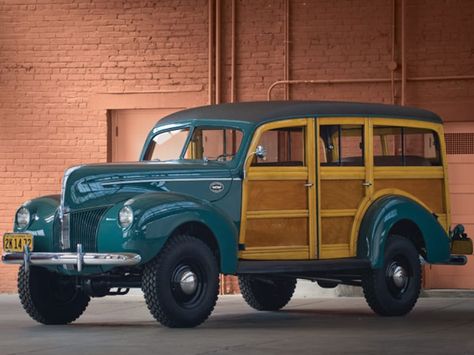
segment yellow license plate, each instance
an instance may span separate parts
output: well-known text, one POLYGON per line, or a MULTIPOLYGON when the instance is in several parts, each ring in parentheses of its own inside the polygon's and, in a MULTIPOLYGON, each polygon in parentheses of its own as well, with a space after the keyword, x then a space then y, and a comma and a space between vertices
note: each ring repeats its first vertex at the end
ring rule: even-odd
POLYGON ((6 233, 3 237, 3 252, 24 252, 25 246, 29 246, 28 247, 31 252, 33 249, 33 235, 28 233, 6 233))

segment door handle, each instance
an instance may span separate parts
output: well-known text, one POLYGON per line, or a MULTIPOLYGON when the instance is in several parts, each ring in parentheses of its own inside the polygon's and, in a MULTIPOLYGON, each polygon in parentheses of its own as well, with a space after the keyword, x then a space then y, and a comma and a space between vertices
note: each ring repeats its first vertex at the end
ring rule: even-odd
POLYGON ((372 183, 368 181, 366 181, 361 184, 366 187, 372 186, 372 183))
POLYGON ((311 187, 315 184, 311 183, 305 183, 304 186, 307 187, 311 187))

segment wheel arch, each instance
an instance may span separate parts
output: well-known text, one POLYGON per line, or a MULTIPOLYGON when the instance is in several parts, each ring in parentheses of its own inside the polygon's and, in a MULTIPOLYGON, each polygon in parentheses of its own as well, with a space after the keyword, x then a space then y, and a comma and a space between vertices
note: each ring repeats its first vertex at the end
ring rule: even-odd
POLYGON ((237 266, 237 242, 238 234, 236 225, 226 213, 206 201, 196 199, 190 196, 170 193, 147 193, 147 195, 135 200, 132 205, 133 210, 140 211, 135 227, 130 236, 135 242, 140 244, 148 249, 142 259, 145 263, 152 259, 161 249, 168 239, 173 235, 187 233, 199 238, 205 242, 213 251, 219 259, 220 273, 235 273, 237 266))
POLYGON ((386 240, 392 234, 402 235, 413 241, 419 252, 428 262, 433 263, 442 262, 448 259, 450 254, 449 239, 445 231, 435 216, 427 208, 416 201, 406 196, 394 195, 385 195, 375 200, 367 209, 362 219, 358 233, 357 244, 357 256, 363 258, 368 258, 373 268, 378 268, 382 266, 386 240))

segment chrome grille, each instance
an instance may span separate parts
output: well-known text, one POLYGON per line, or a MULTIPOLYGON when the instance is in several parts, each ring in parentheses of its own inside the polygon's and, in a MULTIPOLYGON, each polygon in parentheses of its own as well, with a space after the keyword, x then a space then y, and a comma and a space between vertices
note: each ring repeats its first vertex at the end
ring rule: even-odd
POLYGON ((61 242, 61 230, 65 230, 61 226, 61 221, 58 213, 56 214, 53 224, 53 246, 56 250, 76 252, 77 250, 77 244, 82 244, 83 250, 85 252, 97 252, 97 234, 99 222, 101 218, 109 207, 102 207, 104 208, 91 209, 83 211, 71 212, 69 215, 69 237, 67 243, 61 242))

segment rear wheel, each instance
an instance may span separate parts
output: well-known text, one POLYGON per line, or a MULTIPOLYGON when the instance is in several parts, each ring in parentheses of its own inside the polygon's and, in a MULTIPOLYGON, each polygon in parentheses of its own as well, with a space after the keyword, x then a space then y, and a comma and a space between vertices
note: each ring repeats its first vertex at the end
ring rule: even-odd
POLYGON ((256 310, 265 311, 273 311, 281 309, 290 301, 295 289, 297 280, 294 278, 287 278, 281 279, 275 278, 240 275, 239 278, 239 286, 243 297, 247 304, 256 310))
POLYGON ((401 236, 392 235, 387 239, 384 256, 384 262, 382 268, 372 270, 363 278, 362 283, 364 294, 367 302, 374 312, 383 316, 400 316, 409 313, 416 303, 421 289, 421 267, 418 253, 415 247, 411 241, 401 236))
POLYGON ((32 266, 30 266, 28 273, 23 266, 19 269, 18 280, 18 290, 21 303, 26 312, 35 320, 44 324, 67 324, 77 319, 85 310, 90 300, 89 296, 77 288, 75 283, 74 278, 51 272, 44 268, 32 266))
POLYGON ((152 315, 163 325, 169 327, 194 327, 205 321, 211 313, 216 303, 219 285, 217 260, 210 248, 202 241, 194 237, 186 235, 179 235, 169 240, 162 250, 145 268, 142 280, 142 287, 147 305, 152 315))

